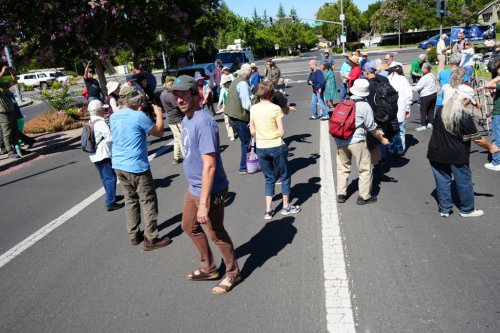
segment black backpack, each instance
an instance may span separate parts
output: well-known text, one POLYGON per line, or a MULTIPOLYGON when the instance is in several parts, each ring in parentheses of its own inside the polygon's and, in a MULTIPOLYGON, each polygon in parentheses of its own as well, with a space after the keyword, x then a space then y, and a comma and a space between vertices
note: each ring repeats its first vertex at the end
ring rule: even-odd
POLYGON ((489 72, 496 76, 497 71, 496 66, 495 67, 497 61, 500 60, 500 52, 495 52, 490 58, 487 64, 487 68, 489 72))
POLYGON ((391 121, 397 117, 398 107, 398 92, 387 82, 379 82, 377 85, 375 94, 374 95, 374 103, 375 107, 373 111, 375 120, 383 123, 391 121))
POLYGON ((95 153, 98 143, 96 143, 96 141, 94 133, 94 126, 97 121, 102 120, 100 119, 96 119, 95 121, 89 122, 84 123, 83 125, 81 137, 81 147, 84 152, 91 153, 95 153))

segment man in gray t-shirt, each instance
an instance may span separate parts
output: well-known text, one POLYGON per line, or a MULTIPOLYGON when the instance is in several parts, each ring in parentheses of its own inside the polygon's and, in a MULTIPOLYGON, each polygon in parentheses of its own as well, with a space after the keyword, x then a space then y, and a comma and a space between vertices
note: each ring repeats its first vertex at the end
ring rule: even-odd
POLYGON ((358 180, 359 194, 356 204, 360 205, 376 202, 377 198, 371 195, 372 183, 372 171, 371 156, 366 143, 367 130, 383 144, 389 144, 389 141, 383 137, 383 132, 377 129, 377 125, 374 120, 373 112, 369 104, 363 99, 369 95, 369 82, 365 79, 356 79, 350 91, 352 95, 351 99, 356 100, 355 108, 356 112, 355 117, 355 123, 356 129, 352 136, 345 140, 335 139, 337 146, 337 202, 342 203, 346 202, 347 188, 347 184, 351 168, 352 158, 357 163, 359 182, 358 180))
POLYGON ((173 159, 172 164, 176 165, 182 162, 184 157, 184 152, 182 144, 181 136, 182 130, 182 122, 184 115, 178 107, 175 98, 171 90, 176 77, 171 76, 167 76, 165 80, 165 87, 160 96, 161 102, 165 111, 168 124, 173 136, 174 142, 174 155, 173 159))
POLYGON ((182 142, 184 146, 184 173, 189 184, 189 188, 185 195, 182 219, 182 229, 191 239, 200 254, 201 262, 200 267, 187 275, 187 279, 195 281, 217 279, 219 275, 207 238, 201 225, 205 225, 206 230, 212 240, 216 244, 220 251, 226 267, 226 276, 212 289, 212 293, 217 295, 226 293, 233 289, 241 280, 240 273, 232 241, 224 227, 224 211, 225 201, 228 191, 228 181, 220 158, 219 134, 216 122, 199 105, 200 99, 196 80, 192 77, 184 75, 175 79, 172 90, 179 108, 185 116, 182 122, 182 142))

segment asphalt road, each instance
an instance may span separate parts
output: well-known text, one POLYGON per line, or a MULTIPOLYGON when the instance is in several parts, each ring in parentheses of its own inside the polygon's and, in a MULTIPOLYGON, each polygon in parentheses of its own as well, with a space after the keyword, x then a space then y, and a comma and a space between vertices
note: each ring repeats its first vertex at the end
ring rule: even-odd
MULTIPOLYGON (((290 101, 297 102, 298 112, 285 118, 286 135, 293 155, 289 160, 292 171, 292 198, 304 211, 292 217, 277 215, 269 223, 264 221, 263 174, 238 176, 239 141, 230 142, 219 118, 223 162, 230 181, 230 199, 226 208, 226 226, 236 246, 244 282, 229 294, 219 297, 209 294, 214 282, 195 283, 186 280, 184 275, 197 267, 197 253, 180 228, 182 198, 187 187, 181 165, 171 166, 172 152, 156 157, 151 163, 160 205, 159 223, 160 233, 173 238, 173 243, 164 249, 146 253, 128 244, 123 211, 105 212, 103 196, 93 202, 0 269, 0 332, 126 332, 141 331, 198 332, 326 332, 328 323, 325 305, 325 288, 322 241, 321 188, 328 179, 321 179, 321 127, 326 123, 310 120, 310 88, 300 81, 307 77, 307 59, 278 62, 283 74, 292 80, 288 89, 290 101)), ((390 158, 388 175, 395 181, 380 183, 373 189, 380 199, 376 204, 360 207, 355 204, 356 188, 354 175, 347 203, 338 206, 356 332, 500 332, 499 260, 500 256, 499 195, 500 181, 497 174, 482 168, 487 155, 477 146, 471 157, 477 207, 485 210, 485 217, 467 220, 459 217, 456 210, 447 220, 439 217, 433 193, 435 184, 425 155, 430 132, 415 132, 418 111, 415 104, 407 135, 408 151, 405 156, 390 158)), ((47 224, 63 216, 98 190, 101 186, 97 171, 77 146, 43 157, 3 173, 0 178, 1 210, 0 256, 47 224)), ((167 129, 164 138, 153 141, 149 150, 153 153, 170 142, 172 137, 167 129)), ((335 173, 336 149, 332 139, 330 153, 335 173)), ((213 246, 215 258, 221 258, 213 246)))

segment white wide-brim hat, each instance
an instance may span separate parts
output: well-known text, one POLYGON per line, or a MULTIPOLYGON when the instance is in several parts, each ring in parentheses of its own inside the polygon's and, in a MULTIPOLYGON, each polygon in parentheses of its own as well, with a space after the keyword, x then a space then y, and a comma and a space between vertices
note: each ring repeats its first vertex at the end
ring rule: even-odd
POLYGON ((358 79, 356 80, 355 80, 353 85, 350 89, 350 92, 354 95, 361 97, 365 97, 369 95, 369 81, 365 79, 358 79))
POLYGON ((111 81, 106 84, 106 88, 109 94, 113 92, 119 87, 119 83, 115 81, 111 81))

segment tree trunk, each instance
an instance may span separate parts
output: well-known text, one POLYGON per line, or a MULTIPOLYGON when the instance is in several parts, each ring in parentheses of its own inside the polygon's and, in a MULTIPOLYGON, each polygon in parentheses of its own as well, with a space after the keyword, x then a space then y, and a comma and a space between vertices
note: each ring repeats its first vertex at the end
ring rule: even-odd
POLYGON ((106 78, 104 72, 104 67, 102 62, 100 58, 97 58, 94 63, 95 63, 95 69, 98 76, 98 80, 101 87, 101 90, 104 96, 107 96, 108 94, 106 87, 106 78))

